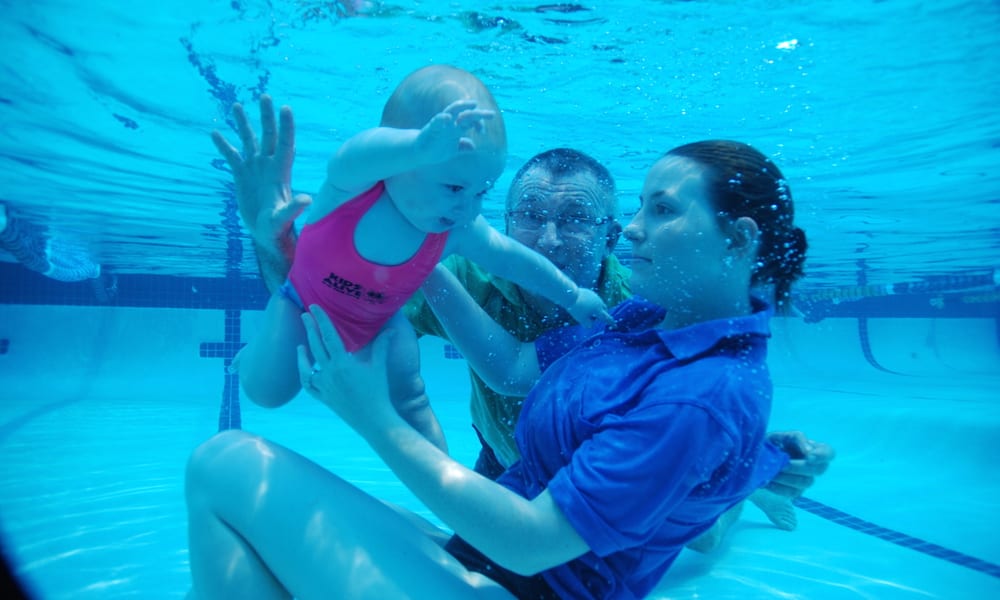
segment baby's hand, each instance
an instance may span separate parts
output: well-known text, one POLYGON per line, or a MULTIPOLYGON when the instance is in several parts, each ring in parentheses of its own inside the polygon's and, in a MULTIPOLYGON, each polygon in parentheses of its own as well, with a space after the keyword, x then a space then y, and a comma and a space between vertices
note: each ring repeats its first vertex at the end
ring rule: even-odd
POLYGON ((589 289, 579 288, 577 294, 577 298, 572 306, 566 307, 575 320, 584 325, 593 325, 597 320, 601 320, 609 324, 615 324, 614 319, 607 310, 606 306, 602 299, 593 291, 589 289))
POLYGON ((440 113, 434 116, 423 128, 417 138, 418 151, 433 164, 449 160, 461 152, 475 150, 476 146, 467 133, 471 130, 483 131, 485 120, 492 119, 495 115, 495 111, 477 108, 476 100, 461 100, 452 103, 440 113))

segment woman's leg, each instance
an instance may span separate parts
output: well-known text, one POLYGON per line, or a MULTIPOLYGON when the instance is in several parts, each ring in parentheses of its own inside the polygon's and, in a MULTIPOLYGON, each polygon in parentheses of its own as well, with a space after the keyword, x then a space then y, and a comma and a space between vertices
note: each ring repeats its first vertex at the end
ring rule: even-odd
POLYGON ((195 599, 317 598, 398 599, 413 598, 483 598, 508 600, 513 597, 496 582, 467 570, 414 523, 414 516, 405 516, 319 466, 281 446, 242 431, 221 432, 199 447, 188 462, 186 491, 189 516, 190 557, 195 599))
POLYGON ((233 368, 238 370, 241 386, 248 397, 256 404, 267 407, 278 407, 292 400, 301 389, 297 364, 296 346, 307 344, 305 330, 301 320, 302 310, 278 291, 271 296, 263 316, 260 327, 234 360, 233 368))

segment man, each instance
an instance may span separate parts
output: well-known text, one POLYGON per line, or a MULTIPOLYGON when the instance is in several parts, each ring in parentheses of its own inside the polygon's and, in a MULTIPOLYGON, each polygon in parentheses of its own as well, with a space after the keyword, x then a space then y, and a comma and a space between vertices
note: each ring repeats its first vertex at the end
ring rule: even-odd
MULTIPOLYGON (((605 167, 589 156, 572 149, 555 149, 540 154, 529 160, 516 174, 507 194, 505 217, 507 234, 546 257, 579 286, 595 290, 610 308, 629 297, 628 272, 612 253, 622 228, 615 219, 617 204, 614 181, 605 167)), ((464 258, 452 256, 444 261, 477 303, 494 319, 521 341, 528 342, 537 339, 545 330, 575 322, 562 308, 507 281, 496 278, 464 258)), ((470 369, 473 385, 471 408, 473 425, 483 442, 483 449, 475 470, 494 478, 519 458, 513 435, 523 398, 505 396, 494 392, 470 369)), ((419 292, 404 309, 418 333, 448 337, 419 292)))
MULTIPOLYGON (((622 228, 615 219, 617 208, 615 183, 607 168, 580 151, 561 148, 544 152, 530 159, 516 174, 507 195, 505 217, 507 234, 546 257, 579 285, 594 289, 610 307, 629 297, 628 272, 612 253, 622 228)), ((233 170, 240 213, 253 238, 263 279, 271 292, 285 281, 294 253, 296 236, 292 222, 312 200, 307 195, 291 196, 290 175, 294 151, 294 127, 290 109, 282 107, 280 130, 276 125, 270 98, 261 97, 262 144, 260 148, 241 106, 233 107, 244 149, 244 163, 233 170)), ((444 262, 480 306, 501 325, 522 341, 531 341, 547 330, 573 321, 559 306, 488 274, 464 258, 453 256, 444 262)), ((769 433, 769 439, 793 459, 775 479, 750 497, 780 529, 793 529, 796 523, 791 498, 799 496, 826 467, 835 454, 828 445, 809 440, 800 432, 769 433)), ((498 395, 472 372, 473 389, 471 404, 472 421, 483 445, 475 470, 493 479, 519 458, 513 435, 523 398, 498 395)), ((443 328, 418 293, 404 309, 418 333, 446 337, 443 328)), ((714 528, 689 546, 700 551, 712 550, 741 510, 739 505, 724 515, 714 528)))

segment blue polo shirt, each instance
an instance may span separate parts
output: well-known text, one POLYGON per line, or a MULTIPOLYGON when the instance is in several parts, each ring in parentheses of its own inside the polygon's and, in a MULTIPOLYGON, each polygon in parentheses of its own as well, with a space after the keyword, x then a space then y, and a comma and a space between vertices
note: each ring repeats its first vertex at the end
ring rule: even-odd
POLYGON ((705 322, 672 331, 656 328, 665 314, 662 308, 636 297, 616 306, 614 327, 571 327, 548 332, 535 342, 543 376, 526 399, 515 435, 522 457, 497 481, 531 500, 547 487, 562 512, 592 550, 580 557, 543 573, 547 582, 563 598, 631 599, 644 597, 657 583, 686 544, 700 535, 724 512, 769 480, 783 467, 788 458, 764 439, 773 390, 766 364, 766 341, 771 310, 757 299, 750 316, 705 322))

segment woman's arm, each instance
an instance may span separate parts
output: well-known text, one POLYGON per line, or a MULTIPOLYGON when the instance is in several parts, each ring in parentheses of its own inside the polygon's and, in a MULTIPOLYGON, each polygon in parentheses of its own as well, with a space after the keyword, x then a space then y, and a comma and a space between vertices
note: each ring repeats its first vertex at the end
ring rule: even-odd
POLYGON ((299 369, 303 387, 327 405, 363 437, 410 490, 433 512, 459 535, 501 566, 522 574, 533 574, 574 559, 590 549, 562 513, 547 491, 530 501, 454 461, 411 427, 399 416, 389 400, 386 372, 387 348, 392 329, 383 332, 365 349, 354 354, 347 353, 326 314, 315 306, 303 315, 312 359, 299 347, 299 369))
POLYGON ((422 287, 425 298, 452 343, 456 345, 475 372, 495 391, 507 395, 525 396, 541 375, 534 344, 521 342, 490 317, 472 298, 454 275, 439 263, 432 272, 422 287))
POLYGON ((259 144, 242 104, 233 105, 233 116, 243 149, 242 155, 219 131, 212 131, 213 142, 232 170, 236 200, 240 215, 252 238, 262 278, 272 294, 285 281, 292 262, 297 236, 293 226, 295 218, 308 207, 313 200, 306 194, 293 195, 291 189, 291 174, 295 151, 295 128, 291 109, 287 106, 281 107, 280 118, 276 120, 272 99, 266 94, 260 97, 261 138, 259 144))
POLYGON ((537 252, 496 230, 480 215, 472 224, 451 234, 456 238, 455 252, 463 255, 495 275, 511 281, 524 288, 541 295, 566 309, 580 324, 590 325, 597 319, 610 323, 614 322, 601 298, 592 290, 580 287, 547 259, 537 252))

